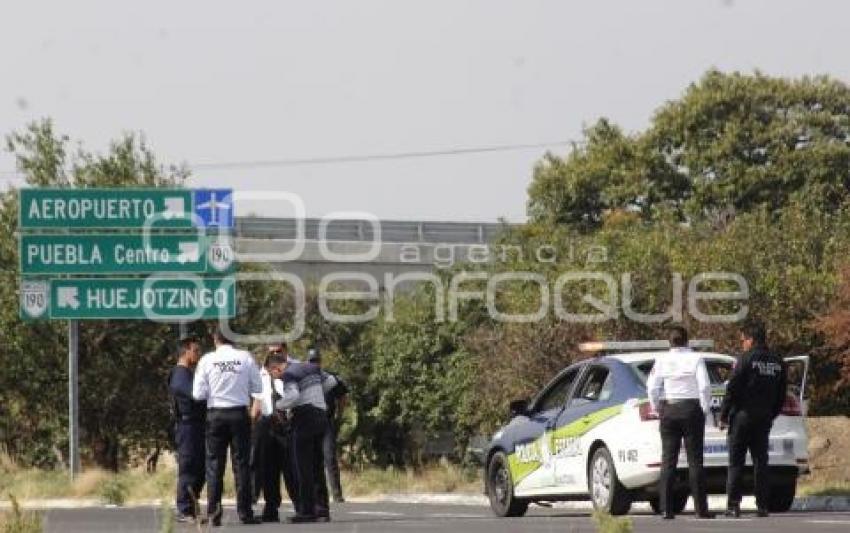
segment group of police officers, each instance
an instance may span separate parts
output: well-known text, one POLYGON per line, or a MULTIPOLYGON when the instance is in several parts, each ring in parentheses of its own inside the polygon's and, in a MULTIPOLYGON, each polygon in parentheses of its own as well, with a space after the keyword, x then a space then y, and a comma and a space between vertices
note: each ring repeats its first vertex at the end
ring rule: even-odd
MULTIPOLYGON (((341 378, 322 369, 320 353, 314 347, 303 362, 289 356, 285 343, 271 346, 261 369, 249 352, 235 348, 220 330, 213 333, 215 350, 201 357, 198 337, 181 338, 178 362, 169 375, 169 387, 172 395, 179 471, 176 501, 179 521, 197 520, 197 499, 206 480, 208 500, 207 519, 215 526, 222 524, 221 496, 226 454, 230 447, 237 495, 237 513, 244 524, 279 521, 281 475, 296 513, 287 519, 294 523, 330 521, 326 469, 335 501, 343 501, 336 457, 337 418, 348 390, 341 378), (252 506, 262 492, 265 504, 261 517, 255 517, 252 506)), ((770 485, 768 463, 769 435, 774 419, 779 415, 786 397, 787 372, 782 360, 767 349, 764 325, 754 320, 741 327, 740 340, 744 352, 729 378, 719 417, 720 429, 728 429, 729 455, 727 517, 740 518, 742 473, 748 450, 753 460, 757 516, 767 516, 770 485)), ((674 326, 670 336, 671 351, 658 357, 648 378, 647 387, 652 408, 659 414, 662 449, 660 508, 664 519, 675 519, 675 476, 681 445, 684 440, 696 517, 704 519, 715 518, 708 508, 703 459, 705 422, 711 408, 711 385, 704 358, 689 348, 687 330, 674 326)))
MULTIPOLYGON (((742 475, 748 450, 753 460, 757 516, 768 517, 770 484, 768 463, 769 435, 774 420, 781 412, 787 393, 787 370, 782 360, 767 349, 764 324, 750 320, 740 328, 740 340, 743 354, 736 363, 726 386, 726 391, 719 414, 719 428, 728 431, 729 463, 727 482, 727 507, 725 516, 738 519, 741 515, 742 475)), ((705 423, 711 407, 711 384, 704 358, 688 347, 688 333, 683 327, 673 327, 670 336, 671 351, 657 358, 647 383, 651 406, 660 417, 660 432, 662 444, 662 459, 659 491, 661 511, 664 519, 674 519, 677 510, 673 500, 676 471, 681 445, 684 440, 689 472, 689 481, 697 518, 710 519, 716 517, 708 509, 705 476, 703 465, 705 423)))
POLYGON ((280 477, 296 512, 287 520, 294 523, 325 522, 330 520, 328 491, 325 472, 335 501, 343 501, 336 452, 337 417, 342 410, 348 390, 342 379, 322 368, 322 358, 317 348, 310 348, 305 362, 291 357, 284 342, 270 346, 261 369, 251 353, 235 348, 223 333, 217 330, 211 335, 215 349, 202 357, 200 338, 189 336, 181 339, 178 360, 169 376, 178 464, 176 503, 179 521, 198 521, 220 526, 222 519, 221 499, 227 452, 229 447, 237 495, 237 513, 242 523, 278 522, 281 499, 280 477), (198 497, 206 482, 207 488, 207 516, 198 517, 198 497), (261 493, 265 502, 261 517, 254 516, 253 507, 261 493))

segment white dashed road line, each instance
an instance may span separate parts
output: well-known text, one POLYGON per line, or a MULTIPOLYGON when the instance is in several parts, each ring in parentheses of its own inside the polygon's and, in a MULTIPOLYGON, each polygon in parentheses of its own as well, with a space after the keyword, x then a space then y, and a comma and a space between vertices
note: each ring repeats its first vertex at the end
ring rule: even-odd
POLYGON ((398 517, 405 516, 404 513, 391 512, 381 511, 348 511, 347 514, 373 516, 398 517))

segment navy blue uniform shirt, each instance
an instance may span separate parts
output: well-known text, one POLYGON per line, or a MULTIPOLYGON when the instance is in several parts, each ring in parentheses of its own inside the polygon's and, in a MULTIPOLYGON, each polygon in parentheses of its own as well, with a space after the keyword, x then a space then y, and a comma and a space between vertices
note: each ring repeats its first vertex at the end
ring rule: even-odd
POLYGON ((201 422, 205 420, 206 405, 206 401, 195 401, 192 396, 192 390, 194 374, 192 370, 182 365, 176 365, 171 372, 169 382, 169 389, 172 396, 176 411, 175 415, 178 421, 184 421, 201 422))

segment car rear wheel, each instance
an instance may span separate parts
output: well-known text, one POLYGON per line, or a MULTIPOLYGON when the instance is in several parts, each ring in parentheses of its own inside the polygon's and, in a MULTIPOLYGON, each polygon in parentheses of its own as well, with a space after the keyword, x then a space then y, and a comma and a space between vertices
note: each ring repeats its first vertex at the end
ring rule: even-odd
POLYGON ((769 511, 775 513, 784 513, 791 509, 796 495, 796 481, 792 482, 788 482, 777 485, 772 485, 769 500, 769 511))
POLYGON ((588 471, 588 489, 595 509, 605 511, 613 515, 620 515, 627 514, 631 507, 631 496, 618 479, 612 458, 607 448, 601 447, 593 454, 588 471))
POLYGON ((496 515, 502 517, 519 517, 525 514, 529 505, 529 501, 518 498, 514 495, 514 485, 510 472, 506 455, 502 452, 497 452, 492 457, 487 468, 487 490, 491 508, 496 515))

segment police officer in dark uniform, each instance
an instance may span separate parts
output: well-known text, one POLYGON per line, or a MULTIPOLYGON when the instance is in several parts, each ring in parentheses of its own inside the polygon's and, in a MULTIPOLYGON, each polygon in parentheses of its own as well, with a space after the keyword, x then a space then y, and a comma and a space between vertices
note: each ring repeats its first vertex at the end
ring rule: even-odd
POLYGON ((222 331, 218 330, 212 335, 216 350, 203 356, 198 365, 193 383, 192 395, 197 400, 205 400, 207 405, 207 446, 206 469, 208 488, 208 515, 213 526, 221 526, 223 512, 221 501, 224 472, 228 448, 230 448, 237 494, 237 510, 240 520, 245 524, 257 524, 261 521, 253 515, 250 467, 250 425, 249 408, 252 403, 252 395, 262 392, 262 381, 258 367, 250 353, 234 348, 222 331))
POLYGON ((275 403, 281 398, 280 394, 275 388, 275 382, 280 383, 288 357, 287 347, 285 343, 271 345, 261 375, 264 389, 260 395, 256 395, 252 414, 254 419, 253 436, 255 440, 252 455, 252 467, 255 471, 255 495, 263 494, 265 504, 261 519, 265 522, 278 522, 281 499, 280 479, 282 475, 287 493, 294 506, 298 508, 297 480, 292 452, 292 432, 291 421, 286 412, 275 409, 275 403))
POLYGON ((783 361, 767 349, 764 325, 756 320, 745 324, 740 331, 740 340, 744 353, 739 360, 729 380, 721 411, 721 428, 728 427, 729 466, 727 484, 728 503, 726 515, 735 518, 740 517, 741 482, 747 451, 751 454, 754 467, 755 492, 759 518, 769 515, 769 434, 774 420, 780 413, 787 394, 787 369, 783 361))
MULTIPOLYGON (((337 384, 327 392, 325 396, 328 418, 328 430, 325 434, 323 441, 323 454, 327 481, 330 487, 334 502, 341 503, 345 501, 342 492, 340 471, 337 450, 337 443, 340 413, 344 410, 349 389, 339 375, 323 368, 324 373, 334 377, 337 384)), ((313 348, 308 351, 308 361, 316 364, 322 367, 322 356, 318 349, 313 348)))
POLYGON ((336 380, 333 376, 323 373, 318 365, 308 362, 299 363, 288 362, 281 381, 281 398, 275 406, 279 409, 292 409, 293 444, 298 482, 298 502, 295 515, 288 519, 293 523, 304 523, 330 520, 327 486, 325 482, 322 442, 328 426, 327 409, 324 394, 336 385, 336 380))
POLYGON ((206 402, 195 401, 192 396, 192 387, 195 368, 200 358, 200 345, 197 337, 189 336, 181 339, 179 343, 180 352, 177 363, 170 372, 168 383, 172 406, 172 413, 174 420, 174 439, 177 452, 178 474, 176 493, 177 521, 182 522, 190 522, 196 519, 196 504, 205 483, 205 428, 206 402))
POLYGON ((703 465, 706 415, 710 410, 711 396, 710 382, 704 359, 689 348, 687 331, 681 327, 672 327, 669 339, 671 347, 670 352, 657 357, 647 382, 647 386, 651 406, 661 416, 659 425, 662 447, 662 458, 660 488, 660 501, 664 519, 674 519, 676 511, 672 505, 675 477, 682 442, 684 439, 689 471, 689 480, 697 518, 710 519, 716 516, 708 510, 706 483, 703 465))

